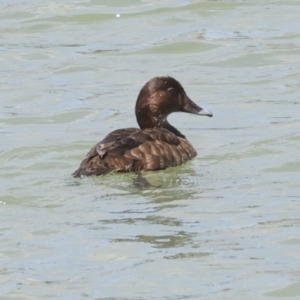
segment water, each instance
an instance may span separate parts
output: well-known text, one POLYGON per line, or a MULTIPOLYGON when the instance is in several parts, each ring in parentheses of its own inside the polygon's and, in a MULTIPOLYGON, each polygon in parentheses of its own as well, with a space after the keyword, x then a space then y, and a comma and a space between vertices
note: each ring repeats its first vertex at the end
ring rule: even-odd
POLYGON ((300 171, 299 95, 300 69, 300 1, 158 1, 23 1, 13 0, 0 3, 0 81, 1 99, 0 104, 1 218, 0 299, 292 299, 300 299, 299 247, 300 171), (213 119, 175 113, 169 120, 185 134, 198 151, 197 158, 181 167, 145 174, 153 186, 142 190, 132 187, 133 174, 116 174, 98 178, 74 179, 70 176, 91 147, 113 129, 136 126, 133 110, 138 91, 147 80, 158 75, 172 75, 182 83, 192 100, 215 113, 213 119))

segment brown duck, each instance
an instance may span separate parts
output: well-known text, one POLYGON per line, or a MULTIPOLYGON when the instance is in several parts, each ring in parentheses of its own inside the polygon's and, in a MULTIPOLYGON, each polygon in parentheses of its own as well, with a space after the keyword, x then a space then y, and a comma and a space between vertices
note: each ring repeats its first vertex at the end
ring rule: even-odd
POLYGON ((94 175, 105 175, 113 171, 124 172, 134 171, 132 172, 150 171, 168 168, 178 166, 193 158, 197 155, 196 151, 183 134, 167 122, 167 116, 174 112, 183 112, 212 117, 212 113, 198 106, 188 97, 180 83, 172 77, 155 77, 146 83, 141 90, 136 101, 135 113, 140 129, 134 128, 119 129, 112 132, 92 148, 80 165, 79 169, 72 174, 75 177, 94 175))

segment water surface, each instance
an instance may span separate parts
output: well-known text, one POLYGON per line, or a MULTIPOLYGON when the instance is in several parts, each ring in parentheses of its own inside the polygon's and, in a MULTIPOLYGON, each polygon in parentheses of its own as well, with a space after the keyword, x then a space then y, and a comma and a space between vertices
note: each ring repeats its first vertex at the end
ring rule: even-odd
POLYGON ((189 1, 185 0, 129 1, 21 1, 3 1, 0 12, 0 91, 0 157, 1 163, 0 288, 1 299, 245 299, 300 298, 299 248, 300 172, 299 94, 300 70, 300 5, 298 1, 189 1), (214 119, 182 114, 173 114, 169 121, 185 134, 198 151, 198 157, 184 166, 144 175, 153 187, 138 189, 132 186, 133 174, 114 174, 99 178, 73 179, 70 175, 93 145, 113 129, 136 126, 134 107, 138 91, 146 81, 157 75, 169 75, 179 79, 194 102, 213 111, 214 119))

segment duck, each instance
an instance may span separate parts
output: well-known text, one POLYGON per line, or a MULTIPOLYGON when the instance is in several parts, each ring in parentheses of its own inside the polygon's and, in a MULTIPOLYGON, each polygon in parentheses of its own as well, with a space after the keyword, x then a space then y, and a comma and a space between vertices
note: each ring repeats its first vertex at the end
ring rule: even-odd
POLYGON ((78 177, 96 175, 105 175, 114 171, 119 172, 134 172, 140 174, 140 172, 162 170, 171 167, 179 166, 194 158, 198 154, 192 145, 182 133, 168 122, 167 117, 172 113, 177 112, 181 112, 204 116, 212 117, 214 115, 210 111, 200 107, 189 98, 181 84, 174 77, 165 76, 153 78, 144 84, 137 97, 135 108, 135 112, 136 118, 139 128, 128 128, 118 129, 110 133, 90 150, 78 168, 72 175, 78 177))

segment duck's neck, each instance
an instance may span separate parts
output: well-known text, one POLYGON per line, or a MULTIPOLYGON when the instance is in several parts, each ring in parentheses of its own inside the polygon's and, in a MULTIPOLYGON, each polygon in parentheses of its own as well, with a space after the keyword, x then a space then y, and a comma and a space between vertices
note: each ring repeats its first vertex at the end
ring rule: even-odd
POLYGON ((167 116, 160 114, 153 115, 153 111, 152 114, 150 111, 144 110, 144 112, 140 111, 137 111, 137 121, 141 129, 152 128, 164 128, 175 134, 175 135, 185 139, 187 138, 178 130, 170 124, 168 122, 166 118, 167 116))
POLYGON ((186 137, 178 130, 166 121, 164 124, 163 128, 167 129, 168 130, 178 136, 184 139, 186 139, 186 137))

